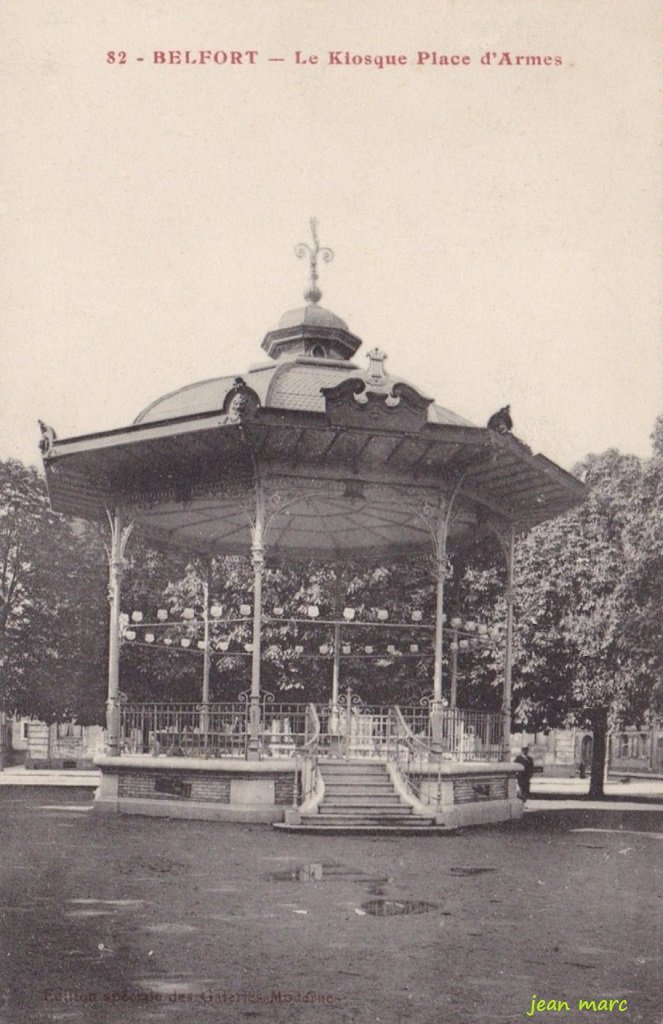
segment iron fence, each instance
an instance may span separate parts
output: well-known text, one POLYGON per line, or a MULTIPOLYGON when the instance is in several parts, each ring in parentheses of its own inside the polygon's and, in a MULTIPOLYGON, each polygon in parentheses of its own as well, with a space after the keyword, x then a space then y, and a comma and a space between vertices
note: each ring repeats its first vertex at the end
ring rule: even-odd
POLYGON ((502 716, 497 712, 480 711, 445 707, 435 710, 428 706, 400 707, 404 721, 414 737, 420 740, 437 753, 449 759, 461 761, 500 761, 502 752, 502 716))
MULTIPOLYGON (((256 740, 259 757, 287 758, 312 751, 311 740, 315 738, 315 754, 360 758, 387 757, 393 740, 393 705, 366 705, 358 699, 312 709, 312 704, 275 702, 269 694, 260 701, 260 723, 257 735, 250 737, 250 702, 243 700, 219 703, 123 703, 121 707, 121 741, 123 753, 203 757, 246 757, 250 739, 256 740)), ((435 711, 427 707, 416 706, 399 709, 409 737, 421 753, 461 761, 496 761, 501 757, 502 722, 498 713, 445 708, 435 711)))
MULTIPOLYGON (((121 707, 121 748, 123 753, 203 757, 246 757, 250 738, 250 704, 246 701, 202 704, 186 703, 123 703, 121 707)), ((279 703, 263 698, 260 705, 260 728, 256 737, 259 757, 290 757, 310 740, 313 728, 306 704, 279 703)))

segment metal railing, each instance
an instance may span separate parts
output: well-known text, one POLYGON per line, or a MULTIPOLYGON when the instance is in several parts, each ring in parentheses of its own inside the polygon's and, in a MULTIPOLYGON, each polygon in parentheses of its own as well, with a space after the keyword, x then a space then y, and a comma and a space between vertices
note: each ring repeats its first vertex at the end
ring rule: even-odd
POLYGON ((404 720, 414 736, 432 748, 434 752, 448 759, 462 761, 500 761, 502 753, 502 718, 500 713, 444 707, 434 711, 428 706, 414 706, 400 708, 404 720))
POLYGON ((321 723, 321 752, 352 758, 385 757, 388 738, 390 705, 367 705, 349 689, 340 695, 337 703, 325 705, 319 708, 321 723))
POLYGON ((420 781, 424 772, 429 776, 431 768, 438 781, 438 790, 441 777, 441 756, 433 754, 429 741, 424 737, 415 735, 399 707, 390 708, 389 726, 389 739, 386 758, 393 764, 407 791, 414 797, 422 802, 440 804, 439 791, 436 801, 421 798, 428 793, 423 793, 420 781))
MULTIPOLYGON (((353 695, 348 702, 314 708, 311 704, 277 702, 268 694, 261 699, 258 753, 261 757, 290 758, 300 751, 315 752, 315 756, 331 754, 352 758, 388 758, 394 741, 394 705, 366 705, 353 695)), ((249 743, 249 701, 240 701, 202 704, 188 703, 121 703, 121 748, 124 753, 203 757, 246 757, 249 743)), ((398 708, 399 714, 411 740, 416 740, 421 754, 461 761, 492 761, 500 759, 502 722, 499 713, 445 708, 433 711, 426 706, 398 708)))
POLYGON ((321 731, 321 722, 314 704, 309 704, 306 709, 306 730, 308 738, 301 747, 297 748, 295 755, 295 763, 293 793, 293 803, 295 807, 311 799, 316 791, 319 780, 318 756, 321 731))
MULTIPOLYGON (((246 757, 249 739, 249 703, 244 701, 205 704, 135 703, 124 702, 121 706, 121 753, 203 757, 246 757)), ((306 704, 268 702, 265 698, 261 703, 261 728, 258 737, 258 752, 261 757, 291 757, 311 739, 314 728, 306 704)))
POLYGON ((421 708, 405 708, 393 707, 390 715, 388 756, 410 795, 433 810, 439 811, 442 806, 443 781, 448 780, 448 772, 444 767, 449 760, 464 761, 499 761, 501 754, 501 720, 496 713, 443 708, 437 711, 437 720, 431 718, 431 712, 426 710, 424 719, 421 708))

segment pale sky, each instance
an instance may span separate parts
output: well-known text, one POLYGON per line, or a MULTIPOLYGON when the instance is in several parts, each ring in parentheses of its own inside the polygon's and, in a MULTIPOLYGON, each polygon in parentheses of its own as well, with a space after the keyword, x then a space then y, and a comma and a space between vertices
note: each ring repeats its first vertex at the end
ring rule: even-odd
POLYGON ((655 417, 663 412, 662 5, 646 0, 301 0, 4 0, 2 14, 2 223, 0 456, 38 462, 39 417, 65 437, 126 425, 158 395, 203 378, 240 373, 264 358, 259 343, 286 310, 303 304, 307 267, 293 255, 296 243, 309 240, 309 217, 318 217, 321 243, 334 249, 335 260, 321 268, 322 305, 336 312, 365 343, 357 358, 376 344, 389 353, 388 369, 478 425, 508 401, 518 437, 567 468, 588 452, 614 447, 646 456, 655 417), (154 65, 154 50, 259 51, 254 65, 154 65), (404 54, 408 63, 395 67, 329 65, 329 50, 353 54, 404 54), (501 66, 481 64, 483 53, 561 56, 559 66, 501 66), (417 51, 471 56, 470 66, 417 65, 417 51), (295 50, 319 56, 318 65, 295 65, 295 50), (107 64, 108 50, 127 51, 127 64, 107 64))

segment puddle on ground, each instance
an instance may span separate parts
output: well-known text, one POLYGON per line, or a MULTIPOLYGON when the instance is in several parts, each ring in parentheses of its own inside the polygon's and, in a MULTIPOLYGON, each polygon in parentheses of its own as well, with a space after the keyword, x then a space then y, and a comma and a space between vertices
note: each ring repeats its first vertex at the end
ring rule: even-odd
POLYGON ((300 883, 343 880, 379 886, 387 885, 391 881, 390 877, 371 876, 358 869, 350 868, 334 863, 311 862, 309 863, 269 873, 265 876, 266 880, 273 882, 296 882, 300 883))
POLYGON ((450 870, 450 874, 461 877, 469 877, 477 875, 496 871, 497 869, 493 867, 452 867, 450 870))
POLYGON ((152 977, 135 979, 130 984, 138 990, 154 992, 165 996, 177 993, 185 994, 199 994, 219 984, 217 980, 204 978, 188 980, 173 978, 157 978, 152 977))
POLYGON ((129 907, 142 905, 144 901, 140 899, 113 899, 91 898, 72 898, 67 901, 67 903, 85 905, 99 904, 107 906, 120 907, 129 907))
POLYGON ((438 909, 437 904, 422 901, 408 900, 373 899, 364 903, 355 911, 360 915, 383 916, 401 916, 415 914, 421 914, 438 909))
POLYGON ((197 930, 195 926, 183 923, 165 923, 144 926, 146 931, 151 932, 176 935, 183 934, 187 934, 197 930))
POLYGON ((68 918, 84 918, 102 916, 114 916, 114 910, 101 908, 87 908, 78 910, 68 911, 64 916, 68 918))
POLYGON ((63 812, 84 813, 89 813, 92 809, 92 805, 75 805, 38 805, 36 809, 42 810, 63 812))

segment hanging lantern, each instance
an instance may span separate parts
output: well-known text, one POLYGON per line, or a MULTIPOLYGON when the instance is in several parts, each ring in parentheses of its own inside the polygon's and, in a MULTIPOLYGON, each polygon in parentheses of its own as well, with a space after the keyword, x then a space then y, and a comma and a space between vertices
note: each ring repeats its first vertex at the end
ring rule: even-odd
POLYGON ((191 608, 185 608, 182 613, 182 617, 186 620, 192 620, 194 617, 194 610, 191 608))
POLYGON ((478 627, 478 633, 483 636, 487 635, 488 629, 487 624, 479 623, 477 629, 478 627))
POLYGON ((199 640, 197 643, 198 650, 199 649, 204 651, 206 647, 206 644, 204 640, 199 640))
POLYGON ((294 652, 299 655, 300 654, 302 654, 304 650, 303 646, 297 644, 294 648, 294 652))
POLYGON ((413 622, 420 622, 422 619, 422 612, 419 610, 414 610, 411 614, 411 618, 413 622))
POLYGON ((320 645, 319 650, 320 654, 324 655, 328 654, 329 650, 329 648, 327 644, 324 644, 320 645))
POLYGON ((134 623, 140 623, 143 619, 143 613, 140 611, 132 611, 131 618, 134 623))
POLYGON ((253 643, 249 642, 244 645, 244 648, 247 653, 252 653, 254 648, 254 647, 253 643))
POLYGON ((191 641, 189 638, 181 638, 180 643, 181 647, 186 649, 190 647, 191 641))
POLYGON ((217 646, 218 650, 224 652, 228 651, 229 647, 229 641, 225 640, 222 641, 218 641, 217 646))
POLYGON ((419 645, 417 644, 411 644, 409 649, 411 653, 418 653, 419 649, 419 645))
POLYGON ((251 615, 251 605, 247 604, 241 604, 239 610, 241 616, 247 616, 251 615))
POLYGON ((170 646, 173 642, 172 638, 168 637, 166 637, 163 642, 166 646, 170 646))
POLYGON ((310 605, 307 609, 307 613, 309 618, 314 619, 319 617, 319 610, 318 606, 314 605, 310 605))
POLYGON ((146 633, 144 638, 146 643, 153 643, 155 639, 155 635, 153 633, 149 632, 147 633, 146 633))
POLYGON ((275 606, 273 609, 273 615, 276 617, 280 617, 283 615, 284 611, 283 607, 279 606, 275 606))
POLYGON ((366 645, 365 648, 365 653, 370 655, 371 654, 372 654, 374 649, 372 645, 366 645))
POLYGON ((377 613, 377 617, 379 621, 386 621, 388 618, 388 611, 385 609, 380 609, 377 613))
POLYGON ((157 619, 162 622, 167 620, 168 616, 168 609, 159 609, 157 612, 157 619))
POLYGON ((450 649, 455 652, 457 652, 459 648, 459 644, 458 641, 452 641, 450 644, 450 649))
POLYGON ((446 623, 447 621, 447 617, 446 613, 442 613, 441 619, 442 623, 446 623))
POLYGON ((477 627, 477 623, 474 621, 467 621, 465 625, 467 630, 471 632, 475 631, 477 627))
POLYGON ((391 644, 387 646, 387 652, 391 655, 395 655, 396 653, 396 649, 394 645, 391 644))
POLYGON ((343 654, 349 655, 351 652, 351 645, 349 644, 343 644, 342 646, 342 650, 343 654))
POLYGON ((222 614, 223 610, 221 605, 217 604, 213 604, 210 608, 211 615, 215 618, 220 618, 222 614))
POLYGON ((469 648, 469 641, 465 639, 463 639, 459 641, 459 645, 460 649, 465 650, 469 648))
POLYGON ((343 611, 343 618, 347 621, 352 621, 355 617, 355 608, 346 607, 343 611))
POLYGON ((136 634, 134 630, 127 629, 124 633, 124 637, 128 640, 133 640, 136 638, 136 634))
POLYGON ((451 622, 451 626, 455 629, 459 629, 462 625, 462 619, 459 617, 452 617, 451 622))

